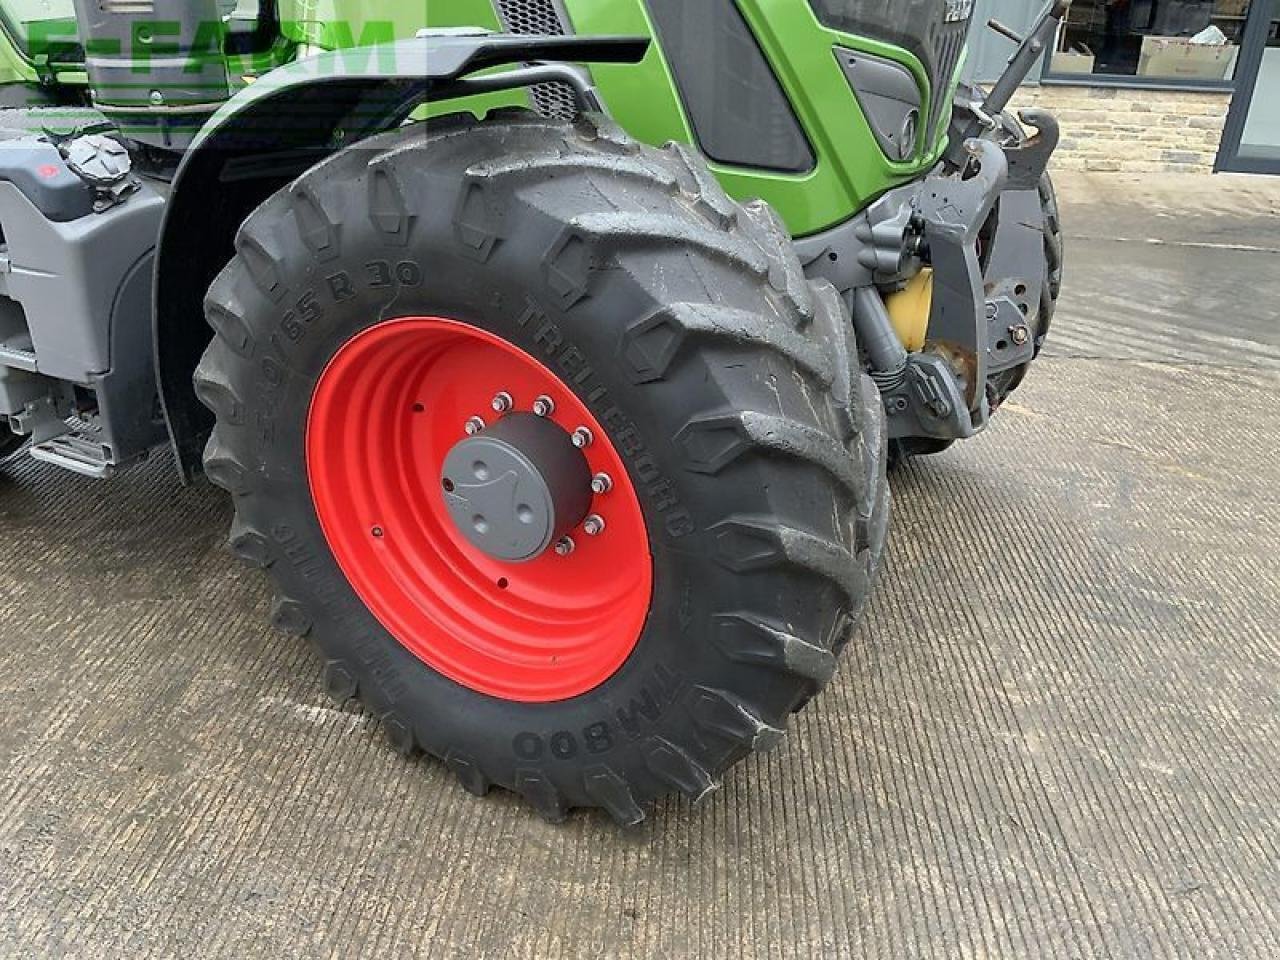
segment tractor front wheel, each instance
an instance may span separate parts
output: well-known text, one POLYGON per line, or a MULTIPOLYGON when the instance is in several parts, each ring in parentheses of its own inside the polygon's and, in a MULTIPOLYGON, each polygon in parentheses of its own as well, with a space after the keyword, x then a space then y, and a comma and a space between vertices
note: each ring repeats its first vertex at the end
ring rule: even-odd
POLYGON ((875 388, 860 372, 852 328, 833 287, 807 284, 778 220, 764 205, 737 206, 687 150, 643 148, 600 119, 558 124, 522 112, 441 120, 384 135, 330 158, 267 202, 239 231, 236 257, 211 287, 205 308, 216 335, 196 374, 197 393, 218 418, 205 458, 207 476, 234 496, 233 549, 276 580, 275 622, 315 641, 325 662, 325 687, 338 700, 358 697, 380 719, 393 747, 439 756, 469 791, 511 788, 553 821, 573 807, 602 807, 623 824, 639 822, 647 803, 674 790, 699 799, 733 761, 778 742, 791 711, 825 684, 866 598, 883 544, 888 513, 883 420, 875 388))

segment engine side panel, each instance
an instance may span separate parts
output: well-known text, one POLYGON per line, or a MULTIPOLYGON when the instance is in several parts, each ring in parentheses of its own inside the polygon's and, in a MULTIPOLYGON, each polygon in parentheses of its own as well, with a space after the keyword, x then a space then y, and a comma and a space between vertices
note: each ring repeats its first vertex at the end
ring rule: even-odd
MULTIPOLYGON (((721 183, 736 199, 763 198, 777 209, 794 235, 801 236, 824 230, 853 216, 876 196, 932 168, 945 146, 945 130, 928 136, 922 127, 918 141, 905 162, 888 158, 835 53, 837 48, 862 52, 903 65, 919 85, 926 111, 935 108, 924 65, 909 51, 874 39, 851 35, 822 24, 807 4, 791 0, 734 0, 778 83, 816 159, 802 172, 769 169, 768 153, 753 164, 725 162, 703 143, 701 147, 721 183)), ((565 9, 577 33, 643 33, 658 40, 645 61, 637 67, 599 66, 592 73, 611 113, 635 137, 657 145, 670 139, 697 145, 700 134, 681 100, 680 58, 665 46, 650 0, 564 0, 565 9)), ((721 59, 720 69, 728 73, 738 68, 733 47, 693 33, 682 41, 704 58, 721 59)))

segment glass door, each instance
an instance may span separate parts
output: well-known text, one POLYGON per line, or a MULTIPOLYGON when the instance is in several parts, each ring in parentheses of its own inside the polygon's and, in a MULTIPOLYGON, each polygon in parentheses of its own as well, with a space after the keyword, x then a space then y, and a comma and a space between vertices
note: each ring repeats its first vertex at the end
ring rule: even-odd
POLYGON ((1238 72, 1236 92, 1228 118, 1218 164, 1220 170, 1280 174, 1280 0, 1255 0, 1249 19, 1238 72))

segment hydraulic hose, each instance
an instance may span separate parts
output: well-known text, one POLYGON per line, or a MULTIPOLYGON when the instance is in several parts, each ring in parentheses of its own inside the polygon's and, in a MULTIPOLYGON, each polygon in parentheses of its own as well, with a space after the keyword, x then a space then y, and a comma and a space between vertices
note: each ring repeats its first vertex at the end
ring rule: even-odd
POLYGON ((865 286, 854 289, 853 320, 859 341, 867 357, 873 378, 882 388, 899 384, 905 372, 908 360, 908 353, 895 332, 882 296, 874 286, 865 286))

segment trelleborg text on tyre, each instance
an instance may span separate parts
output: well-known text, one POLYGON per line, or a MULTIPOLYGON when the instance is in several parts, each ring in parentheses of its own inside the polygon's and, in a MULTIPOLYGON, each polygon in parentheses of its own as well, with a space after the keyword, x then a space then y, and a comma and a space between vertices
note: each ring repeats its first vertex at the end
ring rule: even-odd
POLYGON ((862 375, 849 318, 831 286, 807 283, 776 216, 763 204, 736 205, 687 149, 641 147, 599 117, 566 124, 508 111, 483 120, 451 119, 383 135, 325 161, 268 201, 241 228, 235 258, 209 290, 206 313, 216 335, 196 374, 197 392, 218 418, 206 455, 207 476, 234 495, 233 549, 270 572, 278 587, 275 622, 315 641, 325 661, 325 686, 339 701, 358 696, 380 719, 394 747, 439 756, 471 792, 509 787, 554 821, 574 807, 601 807, 625 825, 641 821, 646 803, 674 791, 699 799, 732 762, 779 741, 788 716, 825 684, 867 596, 888 524, 883 417, 875 386, 862 375))

